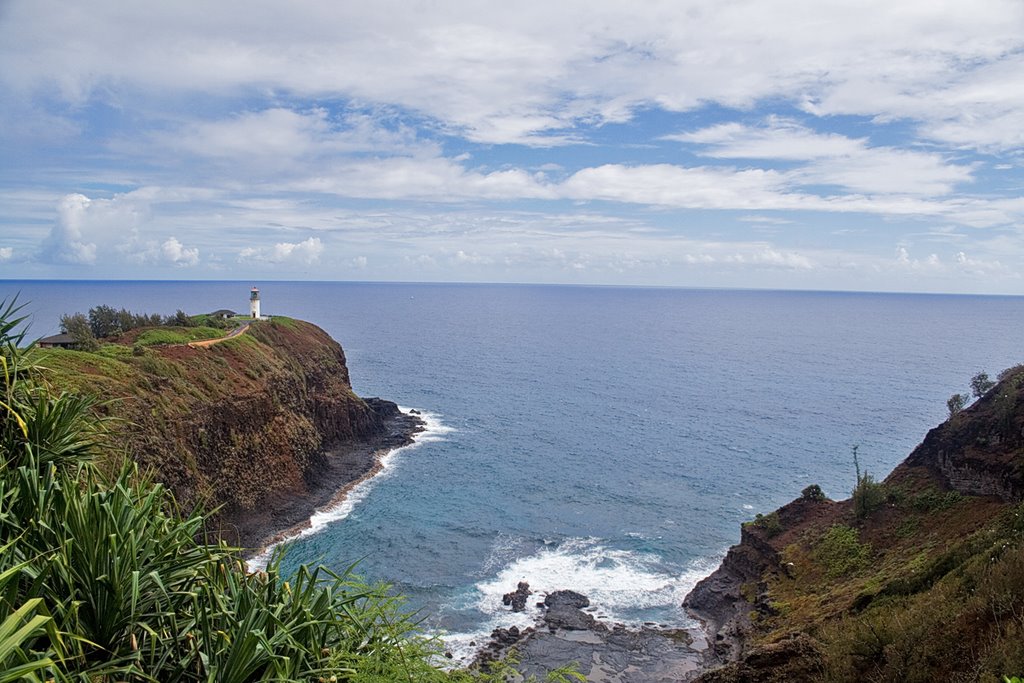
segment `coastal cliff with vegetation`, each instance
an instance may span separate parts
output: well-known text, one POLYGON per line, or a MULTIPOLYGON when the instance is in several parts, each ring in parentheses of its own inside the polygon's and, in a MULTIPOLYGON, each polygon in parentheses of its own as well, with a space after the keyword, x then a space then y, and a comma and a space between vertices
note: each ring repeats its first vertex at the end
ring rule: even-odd
MULTIPOLYGON (((399 680, 445 683, 496 683, 507 680, 507 667, 487 672, 445 671, 434 664, 441 653, 437 641, 424 636, 387 586, 367 584, 353 574, 303 566, 290 576, 281 572, 279 555, 272 556, 264 571, 249 572, 238 548, 207 540, 210 518, 201 508, 181 509, 162 484, 139 472, 138 464, 123 456, 131 440, 123 411, 113 429, 97 413, 115 414, 118 409, 97 399, 97 391, 135 390, 114 405, 144 405, 158 376, 168 380, 160 394, 187 389, 174 381, 186 370, 182 357, 208 370, 211 365, 181 349, 117 360, 117 351, 79 353, 78 357, 42 350, 27 341, 17 306, 0 301, 0 683, 143 682, 179 683, 259 681, 377 683, 399 680), (77 376, 82 391, 68 391, 77 376)), ((330 371, 345 367, 339 348, 313 327, 285 320, 255 330, 251 341, 226 341, 213 367, 237 358, 262 358, 266 365, 249 379, 304 379, 291 387, 302 395, 269 415, 306 417, 324 445, 351 430, 374 430, 373 404, 361 408, 349 391, 333 404, 334 394, 320 395, 330 371), (301 360, 322 362, 321 372, 306 375, 287 364, 301 360), (309 343, 308 347, 285 351, 282 342, 309 343), (325 412, 345 406, 340 418, 325 412), (232 350, 233 343, 254 346, 232 350)), ((216 423, 152 404, 151 417, 178 418, 195 428, 216 423)), ((189 463, 182 481, 218 480, 202 463, 189 463)), ((260 393, 255 384, 220 393, 221 401, 260 393)), ((239 434, 232 420, 223 428, 239 434)), ((259 424, 246 422, 244 429, 258 429, 259 424)), ((185 434, 168 427, 164 435, 185 434)))
POLYGON ((377 451, 407 444, 420 421, 400 413, 394 403, 377 399, 362 399, 352 392, 343 348, 320 328, 303 321, 280 317, 249 324, 243 333, 229 338, 216 337, 224 332, 205 327, 143 327, 112 336, 90 350, 40 349, 39 364, 47 369, 48 381, 62 390, 97 396, 96 414, 107 419, 113 466, 126 453, 156 480, 168 486, 183 507, 221 508, 213 521, 230 541, 255 546, 269 534, 303 521, 316 505, 326 503, 344 484, 373 472, 377 451), (217 339, 190 344, 191 339, 217 339))
POLYGON ((706 656, 708 671, 697 679, 705 683, 776 681, 1001 681, 1024 674, 1024 389, 1024 367, 1011 368, 970 407, 950 406, 951 418, 929 432, 921 444, 881 483, 858 469, 851 499, 830 501, 817 485, 808 487, 798 499, 743 526, 740 543, 730 549, 718 570, 698 584, 686 599, 685 606, 706 625, 710 644, 706 656))

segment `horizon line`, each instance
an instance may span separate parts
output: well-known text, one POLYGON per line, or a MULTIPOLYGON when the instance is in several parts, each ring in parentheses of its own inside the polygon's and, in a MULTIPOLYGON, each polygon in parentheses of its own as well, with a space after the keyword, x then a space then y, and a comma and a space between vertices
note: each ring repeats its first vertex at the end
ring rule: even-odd
POLYGON ((1024 298, 1024 294, 933 291, 881 290, 720 286, 635 284, 535 282, 483 281, 359 280, 299 279, 263 279, 243 278, 201 279, 73 278, 0 278, 0 283, 30 282, 37 283, 183 283, 287 283, 375 285, 414 285, 544 287, 627 289, 648 289, 671 290, 797 293, 904 295, 982 297, 1024 298))

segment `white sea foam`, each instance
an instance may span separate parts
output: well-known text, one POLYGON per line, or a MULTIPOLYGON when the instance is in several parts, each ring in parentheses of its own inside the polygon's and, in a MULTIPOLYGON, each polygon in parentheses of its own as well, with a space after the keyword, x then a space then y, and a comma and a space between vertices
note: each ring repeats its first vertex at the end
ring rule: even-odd
MULTIPOLYGON (((309 519, 309 525, 293 534, 284 537, 267 546, 247 561, 250 571, 265 569, 275 548, 283 544, 316 534, 331 524, 346 518, 359 503, 364 500, 377 483, 391 475, 399 463, 401 454, 415 448, 421 444, 444 440, 454 429, 442 423, 438 414, 419 410, 419 417, 424 421, 424 430, 413 436, 413 443, 390 451, 380 458, 380 469, 375 475, 356 484, 342 499, 329 506, 315 511, 309 519)), ((410 409, 400 406, 402 412, 409 413, 410 409)))
MULTIPOLYGON (((456 431, 456 428, 443 424, 439 414, 427 411, 418 411, 418 415, 424 422, 424 430, 413 436, 415 443, 408 447, 411 447, 417 444, 441 441, 445 440, 448 434, 456 431)), ((410 413, 413 409, 402 406, 398 408, 404 413, 410 413)))
MULTIPOLYGON (((681 607, 682 600, 698 581, 712 571, 718 559, 693 562, 680 573, 668 572, 655 553, 640 553, 609 548, 597 539, 569 539, 553 547, 545 547, 532 554, 514 559, 491 578, 476 584, 473 598, 463 607, 476 609, 486 617, 473 633, 444 633, 445 643, 457 662, 467 663, 487 641, 493 628, 516 626, 522 628, 533 625, 539 614, 533 604, 543 600, 546 594, 555 590, 570 589, 588 596, 591 602, 591 612, 604 620, 639 627, 645 619, 636 615, 655 610, 674 627, 691 625, 681 607), (502 596, 514 589, 519 581, 528 581, 533 592, 526 612, 517 614, 502 605, 502 596), (666 611, 673 616, 664 618, 666 611)), ((500 556, 510 544, 508 539, 499 538, 494 549, 500 556)))

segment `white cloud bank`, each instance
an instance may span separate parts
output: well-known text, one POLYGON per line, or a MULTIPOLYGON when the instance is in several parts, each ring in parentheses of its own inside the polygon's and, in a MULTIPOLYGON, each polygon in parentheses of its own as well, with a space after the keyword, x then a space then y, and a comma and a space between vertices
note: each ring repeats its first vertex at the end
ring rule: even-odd
MULTIPOLYGON (((1024 144, 1024 5, 1017 0, 864 2, 777 0, 653 0, 642 5, 604 0, 512 3, 347 3, 301 0, 286 5, 249 0, 140 5, 109 0, 10 0, 0 22, 0 119, 15 118, 0 134, 22 145, 0 180, 41 194, 12 208, 5 242, 17 249, 19 268, 37 244, 36 262, 98 273, 101 266, 220 267, 223 273, 324 263, 357 267, 368 277, 404 279, 406 265, 478 274, 507 267, 510 279, 544 280, 542 265, 559 273, 721 270, 817 273, 855 263, 860 270, 973 277, 1024 270, 1019 155, 1024 144), (952 253, 927 245, 928 257, 893 258, 892 244, 949 225, 988 230, 962 230, 952 253), (815 237, 844 234, 842 253, 815 237), (102 188, 141 188, 101 197, 102 188), (45 229, 58 197, 56 221, 45 229)), ((0 260, 14 260, 11 246, 0 249, 0 260)))
POLYGON ((284 242, 277 243, 270 247, 247 247, 240 250, 238 259, 240 262, 281 264, 281 263, 302 264, 310 265, 318 262, 324 251, 324 246, 319 237, 311 237, 303 241, 294 243, 284 242))
POLYGON ((636 4, 606 0, 574 0, 507 4, 452 2, 412 5, 396 0, 363 4, 302 0, 285 5, 238 0, 210 3, 191 0, 155 6, 99 0, 86 6, 66 0, 22 0, 8 3, 0 35, 0 81, 18 91, 56 88, 67 101, 80 102, 124 87, 153 92, 198 92, 213 96, 243 91, 281 93, 313 98, 347 98, 415 110, 473 141, 491 143, 561 144, 574 138, 579 124, 628 120, 638 107, 685 111, 710 103, 745 109, 766 98, 788 101, 817 116, 851 114, 919 122, 922 134, 961 147, 1012 149, 1024 144, 1024 37, 1024 5, 1014 0, 947 3, 924 0, 846 2, 670 0, 636 4))
POLYGON ((136 192, 117 195, 109 199, 92 199, 79 193, 64 195, 57 204, 57 217, 38 254, 39 260, 47 263, 91 266, 108 264, 120 258, 134 263, 167 266, 196 266, 200 261, 198 248, 185 246, 175 237, 156 239, 147 236, 146 224, 150 216, 150 201, 158 190, 147 188, 136 192))
POLYGON ((869 145, 866 138, 855 139, 835 133, 818 133, 792 120, 771 117, 763 126, 755 127, 734 123, 721 124, 689 133, 667 136, 667 139, 700 145, 704 156, 728 159, 755 159, 808 162, 790 175, 792 183, 802 185, 833 185, 850 191, 871 194, 904 194, 934 196, 949 194, 960 184, 972 181, 972 170, 970 166, 951 163, 938 153, 869 145))

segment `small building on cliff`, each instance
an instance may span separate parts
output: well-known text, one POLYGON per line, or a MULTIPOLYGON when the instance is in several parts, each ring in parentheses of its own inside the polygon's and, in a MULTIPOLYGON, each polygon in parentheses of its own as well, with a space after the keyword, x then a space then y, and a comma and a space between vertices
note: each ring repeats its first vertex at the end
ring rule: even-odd
POLYGON ((42 338, 37 341, 38 348, 61 348, 72 349, 77 348, 78 343, 74 337, 69 334, 64 333, 42 338))

